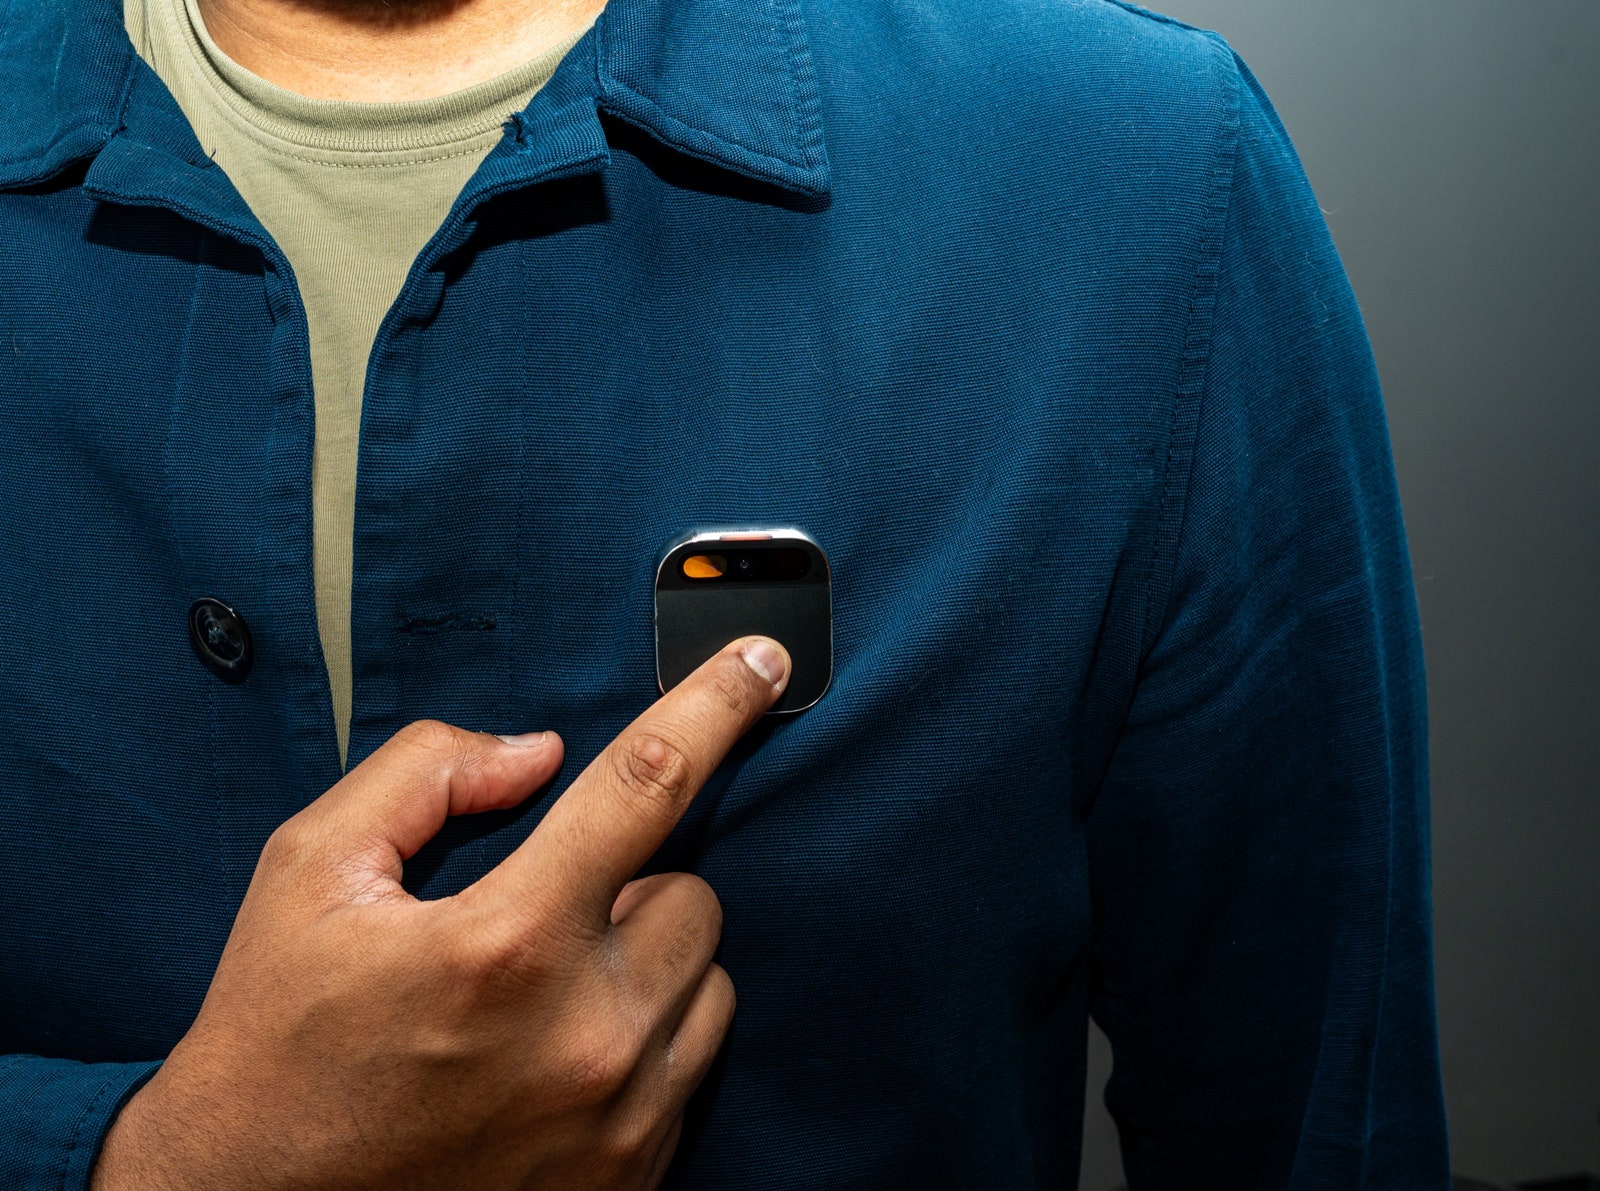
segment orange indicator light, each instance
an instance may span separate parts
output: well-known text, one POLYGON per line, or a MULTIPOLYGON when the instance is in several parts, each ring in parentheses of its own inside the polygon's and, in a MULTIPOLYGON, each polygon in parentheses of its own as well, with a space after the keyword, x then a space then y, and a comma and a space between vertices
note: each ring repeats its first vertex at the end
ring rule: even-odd
POLYGON ((715 579, 725 574, 727 570, 727 559, 718 555, 694 555, 685 559, 682 565, 683 574, 689 579, 715 579))

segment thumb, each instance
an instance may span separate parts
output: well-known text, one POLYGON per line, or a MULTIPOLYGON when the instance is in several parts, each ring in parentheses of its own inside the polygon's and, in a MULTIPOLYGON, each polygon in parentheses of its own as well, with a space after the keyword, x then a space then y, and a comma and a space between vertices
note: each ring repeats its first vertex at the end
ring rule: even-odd
POLYGON ((506 808, 519 803, 554 778, 564 756, 561 738, 550 732, 503 738, 466 730, 435 721, 417 721, 400 730, 301 814, 340 860, 357 862, 364 869, 378 868, 398 881, 400 862, 411 857, 440 830, 448 816, 506 808))

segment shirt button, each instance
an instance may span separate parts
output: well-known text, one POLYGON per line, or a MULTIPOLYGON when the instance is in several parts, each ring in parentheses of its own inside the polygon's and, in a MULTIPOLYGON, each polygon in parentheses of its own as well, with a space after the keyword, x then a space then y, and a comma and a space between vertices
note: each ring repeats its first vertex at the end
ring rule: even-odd
POLYGON ((233 608, 213 598, 201 598, 191 605, 188 618, 191 643, 198 658, 220 678, 229 683, 241 683, 248 674, 253 657, 250 635, 245 621, 233 608))

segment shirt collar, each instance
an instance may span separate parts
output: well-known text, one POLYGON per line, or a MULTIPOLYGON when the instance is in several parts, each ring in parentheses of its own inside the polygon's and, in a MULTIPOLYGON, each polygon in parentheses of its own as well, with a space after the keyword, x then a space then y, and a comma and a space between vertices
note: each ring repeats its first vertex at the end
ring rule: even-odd
MULTIPOLYGON (((816 78, 797 0, 609 0, 592 35, 594 105, 678 151, 736 173, 807 196, 822 197, 829 191, 829 171, 816 78)), ((0 60, 9 64, 7 86, 0 89, 0 185, 24 185, 48 179, 73 162, 96 155, 123 126, 138 62, 123 27, 121 0, 23 0, 10 6, 0 33, 0 60)))

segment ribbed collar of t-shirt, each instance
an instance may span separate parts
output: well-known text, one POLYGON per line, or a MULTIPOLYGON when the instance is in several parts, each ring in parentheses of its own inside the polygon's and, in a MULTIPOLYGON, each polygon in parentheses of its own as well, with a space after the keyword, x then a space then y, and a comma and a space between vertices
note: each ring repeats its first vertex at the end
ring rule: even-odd
POLYGON ((498 138, 502 126, 551 76, 578 36, 506 73, 465 89, 435 98, 388 103, 313 99, 275 85, 234 62, 213 41, 194 0, 146 0, 151 19, 167 21, 178 52, 186 57, 183 67, 197 73, 235 121, 278 150, 307 158, 375 164, 413 162, 448 156, 498 138))

